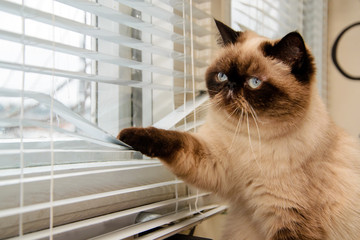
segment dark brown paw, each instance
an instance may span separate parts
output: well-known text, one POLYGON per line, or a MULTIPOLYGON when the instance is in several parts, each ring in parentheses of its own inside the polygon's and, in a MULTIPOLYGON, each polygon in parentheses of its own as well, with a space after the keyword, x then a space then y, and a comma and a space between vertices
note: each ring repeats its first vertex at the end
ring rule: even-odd
POLYGON ((152 157, 156 157, 167 158, 183 147, 182 139, 182 134, 174 131, 169 131, 150 127, 148 128, 127 128, 122 130, 119 134, 117 138, 122 141, 131 146, 136 150, 148 156, 152 157))
POLYGON ((149 142, 151 142, 152 137, 150 133, 144 128, 126 128, 121 131, 118 136, 118 139, 133 147, 136 150, 141 152, 142 153, 150 156, 152 146, 150 146, 149 142))

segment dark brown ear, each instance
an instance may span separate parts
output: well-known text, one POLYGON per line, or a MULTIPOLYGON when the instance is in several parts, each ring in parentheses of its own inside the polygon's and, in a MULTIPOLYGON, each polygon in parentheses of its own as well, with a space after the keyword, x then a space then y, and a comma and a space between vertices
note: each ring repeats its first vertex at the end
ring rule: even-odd
POLYGON ((304 81, 309 80, 310 75, 315 71, 312 61, 312 56, 309 54, 302 37, 298 32, 291 32, 284 37, 279 41, 273 45, 269 43, 264 45, 264 55, 266 56, 275 58, 280 60, 291 67, 293 73, 299 80, 304 81))
POLYGON ((300 34, 296 32, 291 32, 284 37, 278 42, 273 46, 268 46, 264 49, 267 56, 271 56, 278 59, 282 60, 285 63, 291 66, 292 66, 302 59, 303 56, 306 52, 306 48, 303 40, 300 34))
POLYGON ((215 22, 220 34, 221 38, 219 42, 220 45, 225 46, 229 44, 234 44, 239 36, 241 32, 236 31, 231 28, 223 23, 215 19, 214 20, 215 22))

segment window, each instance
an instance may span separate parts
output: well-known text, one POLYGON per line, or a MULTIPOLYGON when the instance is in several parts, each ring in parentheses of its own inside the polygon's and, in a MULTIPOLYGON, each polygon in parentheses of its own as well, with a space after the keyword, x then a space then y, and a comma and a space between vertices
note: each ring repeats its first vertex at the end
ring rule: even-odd
POLYGON ((201 112, 194 114, 194 109, 206 101, 207 97, 200 91, 205 89, 202 77, 207 65, 206 58, 211 50, 211 5, 206 1, 148 1, 106 0, 92 1, 86 0, 26 1, 2 1, 0 7, 0 76, 0 117, 1 142, 0 153, 0 238, 23 236, 31 238, 62 238, 85 239, 112 232, 121 238, 131 237, 147 230, 183 219, 177 226, 164 227, 155 234, 168 234, 226 209, 215 204, 210 193, 201 193, 187 186, 173 175, 157 160, 146 158, 121 146, 114 136, 124 127, 154 125, 158 127, 191 130, 201 123, 201 112))

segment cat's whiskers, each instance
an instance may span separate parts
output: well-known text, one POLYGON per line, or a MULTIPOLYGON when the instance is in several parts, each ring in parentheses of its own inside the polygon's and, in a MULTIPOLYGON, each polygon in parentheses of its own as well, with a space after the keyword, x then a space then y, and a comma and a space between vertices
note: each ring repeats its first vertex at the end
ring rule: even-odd
POLYGON ((248 106, 249 106, 250 110, 253 114, 254 120, 258 121, 259 123, 260 121, 255 111, 251 105, 247 102, 248 106))
POLYGON ((233 111, 229 114, 228 115, 226 119, 224 120, 227 121, 236 113, 238 109, 236 108, 235 107, 234 111, 233 111))
POLYGON ((249 125, 248 111, 244 112, 246 113, 247 123, 247 129, 249 142, 250 148, 256 163, 258 166, 260 170, 260 172, 262 172, 262 168, 260 163, 258 162, 258 158, 254 151, 251 139, 250 124, 249 125))
POLYGON ((214 107, 212 108, 215 109, 215 111, 220 111, 222 106, 221 104, 221 100, 220 97, 216 97, 219 95, 216 95, 215 97, 209 100, 205 103, 202 106, 201 112, 202 111, 208 110, 210 107, 214 107))
POLYGON ((258 124, 258 120, 259 121, 255 111, 251 105, 247 102, 248 106, 249 106, 250 112, 254 120, 254 124, 255 123, 258 135, 259 149, 259 156, 261 159, 262 154, 261 141, 261 136, 258 124))
MULTIPOLYGON (((196 109, 197 113, 201 114, 205 112, 206 113, 211 106, 215 106, 213 105, 215 104, 207 102, 201 105, 201 106, 196 109)), ((216 107, 215 108, 216 110, 216 107)))
MULTIPOLYGON (((239 130, 241 129, 243 118, 244 110, 245 109, 241 108, 241 113, 236 127, 235 132, 233 136, 233 138, 229 149, 231 150, 232 148, 232 146, 236 138, 238 131, 239 130)), ((235 111, 237 111, 240 109, 236 108, 235 111)))
MULTIPOLYGON (((216 94, 209 102, 208 107, 209 107, 213 106, 216 112, 219 112, 223 110, 224 106, 223 102, 223 98, 221 94, 216 94)), ((227 116, 226 121, 230 119, 236 112, 237 111, 236 104, 232 102, 230 106, 227 106, 231 109, 235 109, 229 114, 228 111, 225 111, 225 112, 227 116)))
MULTIPOLYGON (((260 169, 261 168, 258 162, 258 158, 261 157, 261 137, 260 130, 258 124, 259 119, 255 111, 251 105, 243 98, 239 98, 234 100, 231 104, 227 105, 227 108, 232 110, 232 112, 226 111, 225 110, 226 116, 225 122, 235 115, 238 117, 235 130, 232 139, 229 150, 230 148, 231 150, 235 142, 236 138, 241 131, 242 123, 244 119, 244 115, 246 114, 247 128, 247 132, 251 151, 260 169), (257 130, 258 138, 258 143, 259 149, 257 155, 254 150, 253 145, 251 138, 250 126, 249 117, 249 112, 253 119, 257 130), (241 113, 239 112, 241 108, 241 113)), ((216 111, 221 111, 224 106, 223 101, 223 97, 221 94, 217 94, 209 101, 208 106, 214 106, 216 111)))

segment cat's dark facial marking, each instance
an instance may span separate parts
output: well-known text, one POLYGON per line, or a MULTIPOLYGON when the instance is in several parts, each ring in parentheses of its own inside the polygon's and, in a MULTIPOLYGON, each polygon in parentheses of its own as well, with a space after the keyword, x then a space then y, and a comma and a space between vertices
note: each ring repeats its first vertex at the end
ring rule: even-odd
POLYGON ((221 35, 224 39, 229 39, 222 49, 219 57, 208 69, 206 75, 206 83, 210 97, 215 101, 220 102, 223 106, 230 114, 255 111, 257 115, 275 118, 288 116, 293 117, 301 116, 308 103, 307 97, 310 93, 310 83, 315 71, 313 64, 313 60, 305 45, 301 36, 295 32, 289 34, 280 40, 272 41, 262 37, 252 32, 243 32, 235 37, 235 31, 223 24, 216 21, 218 27, 221 35), (227 77, 225 81, 217 79, 219 73, 223 74, 227 77))
POLYGON ((268 82, 265 82, 258 91, 245 91, 244 96, 252 107, 258 111, 265 112, 270 116, 274 115, 279 116, 283 115, 288 113, 288 109, 290 106, 285 107, 285 103, 289 97, 286 92, 279 89, 279 88, 268 82), (267 111, 268 109, 272 109, 272 111, 267 111))

